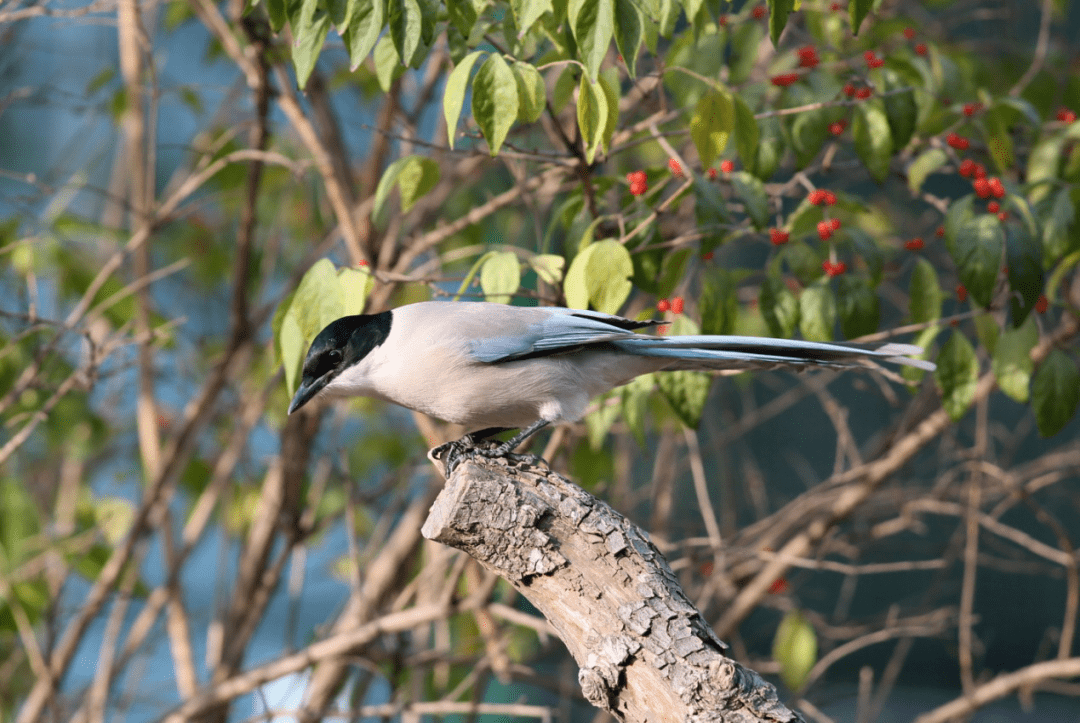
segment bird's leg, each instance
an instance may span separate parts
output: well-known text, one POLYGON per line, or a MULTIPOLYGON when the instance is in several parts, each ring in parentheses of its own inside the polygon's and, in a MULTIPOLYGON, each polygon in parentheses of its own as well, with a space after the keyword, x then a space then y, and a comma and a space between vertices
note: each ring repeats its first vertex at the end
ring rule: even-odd
POLYGON ((477 444, 509 429, 510 428, 490 427, 466 434, 462 438, 441 444, 429 451, 429 457, 436 459, 444 459, 444 464, 446 475, 450 475, 463 458, 472 453, 478 451, 477 444))
POLYGON ((548 425, 550 422, 546 420, 540 419, 519 432, 511 439, 493 448, 483 449, 477 448, 474 450, 475 454, 487 457, 503 457, 510 453, 523 442, 538 431, 548 425))

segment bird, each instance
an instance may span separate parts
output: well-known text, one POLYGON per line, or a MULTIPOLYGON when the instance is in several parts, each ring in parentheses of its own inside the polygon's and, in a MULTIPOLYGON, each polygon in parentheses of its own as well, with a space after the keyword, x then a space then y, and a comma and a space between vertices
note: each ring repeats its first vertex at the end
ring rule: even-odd
POLYGON ((584 416, 591 399, 646 373, 679 370, 699 371, 823 367, 827 368, 876 367, 880 361, 932 371, 935 364, 912 356, 923 352, 919 346, 901 343, 874 345, 727 335, 658 336, 639 332, 666 323, 662 320, 633 320, 595 311, 556 307, 525 307, 486 302, 427 301, 409 304, 377 313, 344 316, 328 324, 312 341, 303 363, 300 382, 287 411, 291 415, 314 399, 362 396, 383 400, 471 429, 463 438, 434 448, 430 454, 443 460, 448 478, 459 461, 474 453, 487 457, 504 457, 532 435, 549 424, 578 421, 584 416), (509 440, 494 447, 479 444, 506 430, 521 430, 509 440))

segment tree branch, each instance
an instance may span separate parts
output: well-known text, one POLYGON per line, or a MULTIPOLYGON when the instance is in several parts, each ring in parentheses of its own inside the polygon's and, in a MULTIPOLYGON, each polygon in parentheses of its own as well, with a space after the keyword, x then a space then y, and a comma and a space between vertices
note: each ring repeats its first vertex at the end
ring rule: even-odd
POLYGON ((646 533, 609 506, 555 473, 517 458, 509 460, 480 460, 461 463, 436 500, 421 533, 426 537, 463 550, 511 583, 544 614, 580 666, 578 679, 586 699, 624 721, 700 721, 726 719, 749 721, 803 721, 800 715, 782 706, 772 685, 724 655, 727 646, 717 638, 685 595, 669 565, 646 533))

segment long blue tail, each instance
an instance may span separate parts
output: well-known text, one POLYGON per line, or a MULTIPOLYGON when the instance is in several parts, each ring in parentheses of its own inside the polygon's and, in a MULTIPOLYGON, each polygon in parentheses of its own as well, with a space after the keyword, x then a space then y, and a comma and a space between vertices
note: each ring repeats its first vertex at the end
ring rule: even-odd
POLYGON ((668 369, 706 370, 764 368, 782 366, 819 366, 839 368, 863 366, 875 366, 880 361, 932 371, 936 368, 932 362, 909 357, 923 351, 919 346, 900 343, 889 343, 879 346, 850 343, 828 343, 760 337, 703 335, 662 337, 636 335, 611 341, 614 346, 627 353, 648 357, 672 359, 675 364, 668 369))

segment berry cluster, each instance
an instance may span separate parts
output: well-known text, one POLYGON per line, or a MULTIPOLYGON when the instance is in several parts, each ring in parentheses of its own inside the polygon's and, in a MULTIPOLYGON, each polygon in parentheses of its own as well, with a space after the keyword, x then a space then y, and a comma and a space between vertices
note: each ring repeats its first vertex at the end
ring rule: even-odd
POLYGON ((983 165, 970 159, 966 159, 959 165, 959 172, 962 177, 986 178, 986 170, 983 165))
POLYGON ((883 66, 885 62, 883 58, 879 57, 873 50, 866 50, 864 53, 864 59, 868 68, 875 69, 883 66))
POLYGON ((946 143, 951 147, 958 150, 966 150, 970 147, 970 142, 968 138, 959 135, 954 132, 950 132, 946 137, 946 143))
POLYGON ((630 184, 630 193, 635 196, 643 195, 648 189, 646 172, 639 170, 627 174, 627 179, 630 184))
POLYGON ((773 245, 778 246, 785 244, 789 241, 790 236, 788 232, 782 230, 777 228, 771 228, 769 232, 770 240, 773 245))
POLYGON ((853 83, 848 83, 843 86, 843 92, 847 97, 862 100, 869 98, 872 94, 872 89, 867 86, 856 87, 853 83))
POLYGON ((791 73, 787 73, 776 75, 771 78, 771 83, 776 86, 781 87, 786 87, 791 85, 798 81, 801 76, 797 73, 793 72, 791 73))
POLYGON ((675 296, 670 302, 666 299, 660 299, 656 305, 657 311, 661 313, 665 313, 670 310, 672 312, 677 315, 682 313, 684 309, 684 299, 680 296, 675 296))
POLYGON ((1070 124, 1076 121, 1078 115, 1074 111, 1066 107, 1062 107, 1057 110, 1056 119, 1063 123, 1070 124))
POLYGON ((831 206, 837 203, 837 196, 831 191, 823 189, 816 189, 808 194, 808 201, 813 205, 820 205, 831 206))
POLYGON ((820 60, 815 47, 810 45, 798 49, 797 52, 799 59, 799 66, 805 68, 814 68, 819 64, 820 60))
POLYGON ((817 227, 819 238, 823 241, 829 240, 835 231, 839 230, 842 224, 839 218, 833 218, 818 222, 817 227))
POLYGON ((1005 194, 1005 190, 1000 180, 996 177, 990 178, 976 178, 973 183, 975 193, 981 198, 988 198, 992 196, 995 198, 1003 198, 1005 194))
POLYGON ((842 119, 830 124, 828 127, 829 132, 834 136, 838 136, 842 135, 847 126, 848 123, 846 119, 842 119))
POLYGON ((827 260, 822 262, 822 267, 827 276, 834 277, 841 275, 846 272, 847 268, 846 263, 842 261, 838 262, 832 262, 827 260))
POLYGON ((920 237, 915 237, 904 244, 905 248, 910 251, 916 251, 920 250, 924 248, 924 240, 920 237))

